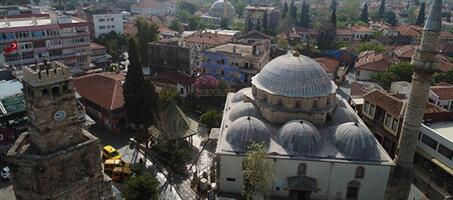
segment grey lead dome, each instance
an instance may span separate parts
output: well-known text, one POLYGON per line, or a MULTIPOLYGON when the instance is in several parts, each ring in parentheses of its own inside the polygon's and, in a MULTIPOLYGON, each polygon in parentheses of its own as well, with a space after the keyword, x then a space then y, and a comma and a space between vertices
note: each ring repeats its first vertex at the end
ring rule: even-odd
POLYGON ((307 121, 301 120, 294 120, 289 122, 282 126, 278 132, 280 145, 290 154, 294 154, 299 155, 312 152, 316 150, 319 143, 321 139, 321 134, 314 125, 307 121))
POLYGON ((264 66, 262 70, 258 74, 252 78, 252 83, 256 88, 272 94, 290 97, 317 97, 326 96, 335 92, 336 87, 332 82, 323 67, 314 60, 308 57, 301 55, 294 55, 288 53, 272 60, 264 66))
POLYGON ((230 126, 227 131, 226 139, 231 146, 234 151, 241 152, 246 152, 248 145, 253 142, 258 143, 263 143, 268 146, 270 139, 270 135, 269 131, 267 127, 263 122, 258 119, 254 117, 246 116, 247 117, 242 117, 234 121, 230 126))
MULTIPOLYGON (((209 12, 209 16, 222 18, 224 13, 225 0, 216 0, 211 6, 209 12)), ((228 12, 226 17, 228 18, 232 18, 234 16, 235 10, 234 6, 233 6, 228 0, 226 4, 227 8, 227 12, 228 12)))
POLYGON ((352 122, 348 122, 342 124, 337 127, 333 136, 333 142, 338 149, 342 152, 356 157, 363 158, 367 158, 371 159, 376 157, 377 147, 376 141, 374 137, 370 131, 363 125, 352 122))

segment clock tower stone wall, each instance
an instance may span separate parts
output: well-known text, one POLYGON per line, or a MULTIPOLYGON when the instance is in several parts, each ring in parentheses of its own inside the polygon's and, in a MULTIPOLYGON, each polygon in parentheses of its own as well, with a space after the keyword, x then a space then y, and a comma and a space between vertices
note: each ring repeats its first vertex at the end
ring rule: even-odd
POLYGON ((8 157, 16 199, 106 199, 112 199, 112 188, 110 179, 102 173, 101 146, 99 139, 81 128, 72 80, 70 76, 68 67, 57 62, 49 63, 24 67, 23 85, 29 121, 29 131, 22 134, 17 140, 8 153, 8 157))

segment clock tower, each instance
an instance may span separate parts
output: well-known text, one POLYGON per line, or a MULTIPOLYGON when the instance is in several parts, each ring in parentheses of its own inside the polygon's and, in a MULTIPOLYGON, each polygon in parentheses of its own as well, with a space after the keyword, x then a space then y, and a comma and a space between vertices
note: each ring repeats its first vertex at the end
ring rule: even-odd
POLYGON ((15 195, 17 199, 108 199, 112 197, 110 180, 103 175, 101 157, 100 153, 101 147, 99 140, 81 127, 81 123, 78 117, 79 112, 77 108, 73 84, 68 67, 56 62, 23 67, 23 88, 29 121, 28 132, 21 134, 8 153, 8 161, 10 166, 15 195))

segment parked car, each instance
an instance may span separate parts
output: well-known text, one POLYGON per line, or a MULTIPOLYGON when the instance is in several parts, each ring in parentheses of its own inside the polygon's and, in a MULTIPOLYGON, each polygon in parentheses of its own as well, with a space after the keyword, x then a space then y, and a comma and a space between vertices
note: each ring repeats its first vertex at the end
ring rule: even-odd
POLYGON ((0 175, 3 179, 7 180, 11 178, 10 171, 9 167, 7 166, 3 168, 0 170, 0 175))

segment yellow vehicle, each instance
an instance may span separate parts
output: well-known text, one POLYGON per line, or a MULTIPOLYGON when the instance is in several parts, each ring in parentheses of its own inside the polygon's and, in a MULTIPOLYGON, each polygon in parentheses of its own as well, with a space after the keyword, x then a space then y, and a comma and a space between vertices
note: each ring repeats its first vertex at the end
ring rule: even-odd
POLYGON ((131 171, 129 167, 115 167, 113 170, 112 176, 111 177, 113 181, 120 182, 130 177, 131 175, 131 171))
POLYGON ((105 145, 102 151, 102 155, 103 159, 121 159, 121 156, 117 150, 113 147, 109 145, 106 146, 105 145))
POLYGON ((112 174, 115 169, 120 168, 126 168, 129 172, 130 170, 130 163, 124 161, 120 159, 107 159, 104 163, 104 172, 108 174, 112 174))

